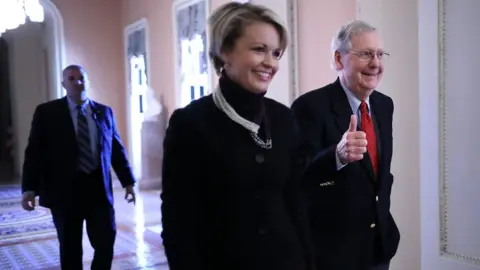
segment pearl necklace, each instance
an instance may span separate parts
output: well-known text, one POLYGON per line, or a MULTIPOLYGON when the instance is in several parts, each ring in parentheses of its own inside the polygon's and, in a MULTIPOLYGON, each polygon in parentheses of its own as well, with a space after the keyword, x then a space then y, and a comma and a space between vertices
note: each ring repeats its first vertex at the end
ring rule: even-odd
POLYGON ((220 87, 219 89, 219 85, 212 94, 213 100, 216 106, 222 111, 233 121, 237 123, 245 128, 250 131, 250 135, 255 143, 262 148, 267 149, 272 149, 272 141, 269 137, 266 142, 261 139, 258 135, 258 130, 259 132, 260 127, 259 125, 244 118, 239 115, 231 106, 226 100, 222 93, 220 87))

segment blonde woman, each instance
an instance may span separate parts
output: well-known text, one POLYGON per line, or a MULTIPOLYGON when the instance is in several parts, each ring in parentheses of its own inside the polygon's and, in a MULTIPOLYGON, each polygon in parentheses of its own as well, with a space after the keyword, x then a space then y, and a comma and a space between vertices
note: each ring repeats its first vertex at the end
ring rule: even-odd
POLYGON ((289 109, 281 104, 264 96, 279 67, 279 61, 287 46, 287 34, 285 28, 272 11, 262 6, 232 2, 219 7, 210 17, 210 58, 220 78, 218 88, 210 95, 193 102, 185 108, 176 110, 171 117, 164 144, 163 190, 162 197, 163 241, 171 270, 312 270, 314 267, 305 207, 298 179, 302 166, 297 156, 297 139, 294 119, 289 109))

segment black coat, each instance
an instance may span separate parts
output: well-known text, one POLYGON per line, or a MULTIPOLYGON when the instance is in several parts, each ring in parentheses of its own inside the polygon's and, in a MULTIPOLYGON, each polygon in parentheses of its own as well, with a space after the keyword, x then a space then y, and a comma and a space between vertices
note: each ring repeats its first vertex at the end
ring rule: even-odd
MULTIPOLYGON (((306 210, 296 174, 301 171, 299 159, 295 157, 298 143, 293 116, 288 108, 272 100, 262 97, 270 128, 273 145, 273 149, 265 150, 256 145, 246 129, 228 118, 226 114, 217 108, 211 95, 193 102, 185 108, 176 110, 171 117, 164 144, 164 154, 162 204, 163 239, 166 253, 171 270, 299 270, 314 269, 312 252, 306 217, 306 210)), ((227 99, 239 114, 244 114, 242 106, 248 107, 248 97, 229 89, 227 99)))
POLYGON ((338 79, 336 82, 303 95, 293 103, 292 108, 306 142, 311 161, 304 180, 309 183, 311 192, 310 205, 310 214, 312 234, 316 251, 316 265, 319 270, 359 270, 370 269, 373 265, 387 263, 396 253, 400 238, 399 231, 390 212, 390 198, 393 181, 393 176, 390 171, 392 155, 392 129, 393 101, 385 95, 375 91, 370 95, 370 106, 377 126, 376 135, 379 154, 379 172, 378 179, 374 179, 373 167, 367 153, 361 161, 349 164, 338 172, 335 157, 336 146, 348 129, 352 111, 345 93, 338 79))
MULTIPOLYGON (((74 204, 79 185, 73 181, 77 172, 78 158, 78 148, 77 137, 66 97, 41 104, 37 107, 34 114, 23 166, 22 185, 22 192, 33 191, 39 196, 40 205, 52 209, 63 209, 74 204)), ((98 157, 102 173, 103 182, 88 187, 93 190, 98 191, 106 196, 109 203, 113 206, 114 202, 112 189, 111 166, 114 169, 123 187, 135 184, 135 180, 119 135, 117 130, 113 113, 111 108, 96 102, 90 101, 94 119, 97 125, 99 138, 98 145, 98 157)))

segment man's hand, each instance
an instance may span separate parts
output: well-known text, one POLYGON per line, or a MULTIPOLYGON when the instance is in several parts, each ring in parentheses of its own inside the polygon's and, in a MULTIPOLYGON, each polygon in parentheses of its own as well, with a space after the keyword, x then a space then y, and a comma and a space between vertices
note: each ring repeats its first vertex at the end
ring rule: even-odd
POLYGON ((349 129, 345 133, 337 146, 337 155, 341 163, 345 165, 345 164, 357 161, 363 159, 364 154, 367 150, 367 141, 365 132, 361 131, 357 131, 357 117, 352 114, 349 129))
POLYGON ((133 186, 134 185, 128 185, 130 186, 126 186, 125 191, 126 189, 125 196, 125 201, 126 199, 128 203, 132 203, 133 201, 134 205, 136 201, 136 197, 135 192, 133 186))
POLYGON ((35 197, 35 193, 31 191, 27 191, 22 194, 22 199, 21 203, 24 210, 31 211, 35 209, 36 204, 35 197))

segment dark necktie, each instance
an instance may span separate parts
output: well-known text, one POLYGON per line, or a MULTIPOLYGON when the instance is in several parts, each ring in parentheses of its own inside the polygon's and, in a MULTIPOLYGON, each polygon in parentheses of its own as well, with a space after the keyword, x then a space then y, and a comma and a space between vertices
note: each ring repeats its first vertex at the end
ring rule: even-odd
POLYGON ((80 171, 88 173, 92 172, 95 168, 91 146, 91 144, 88 124, 84 108, 83 109, 81 105, 77 105, 77 138, 79 150, 79 161, 78 166, 80 171))
POLYGON ((362 101, 360 106, 361 116, 361 128, 366 134, 367 142, 368 142, 367 146, 367 150, 370 157, 375 174, 378 175, 378 165, 379 161, 378 161, 376 137, 372 120, 369 114, 366 102, 362 101))

